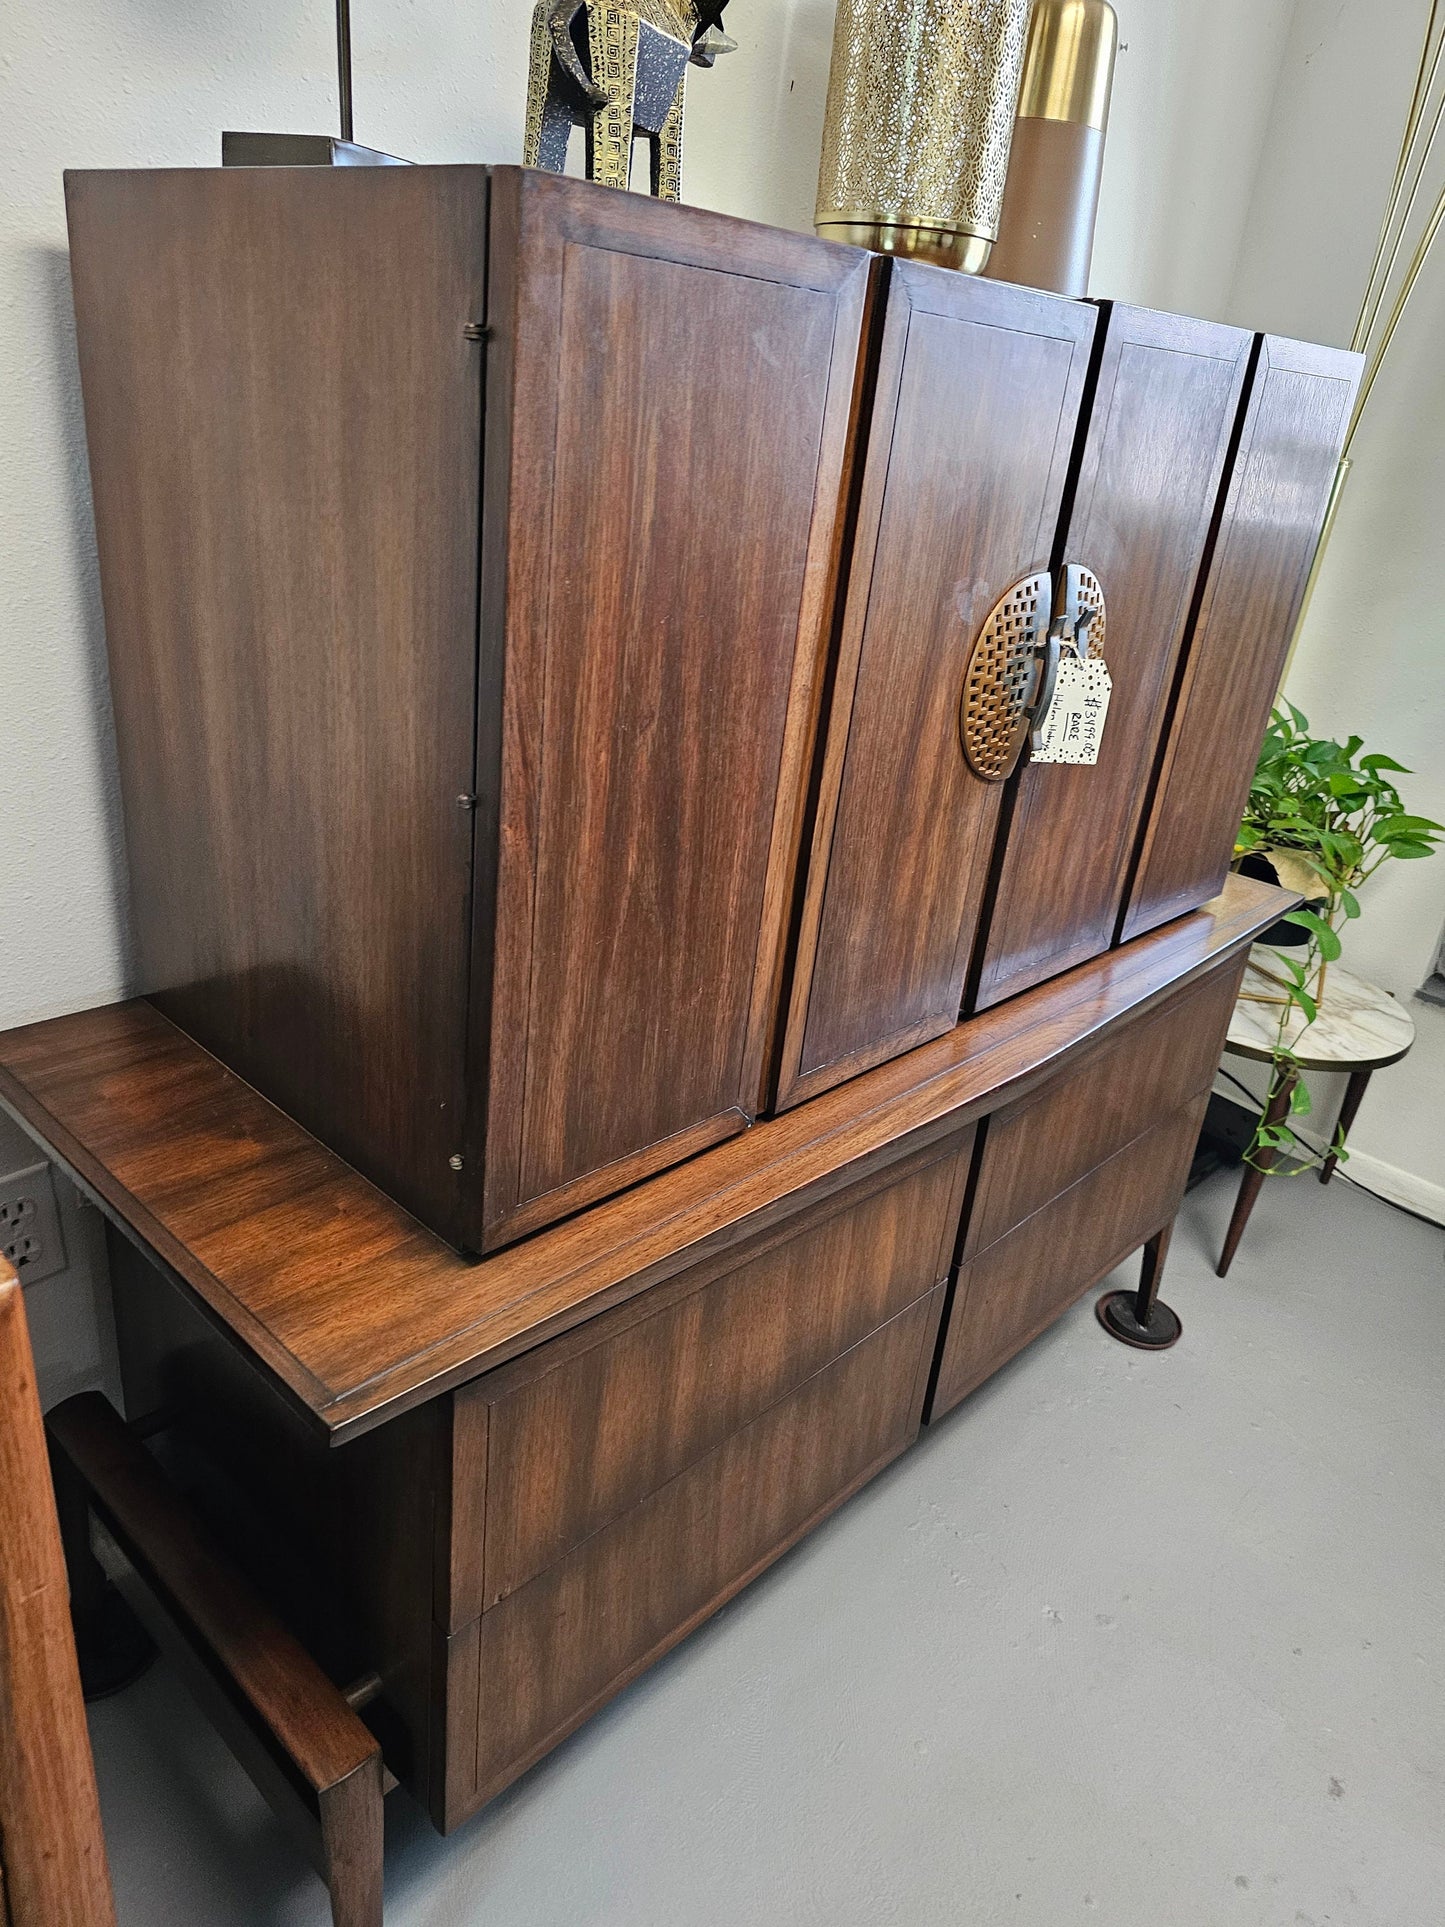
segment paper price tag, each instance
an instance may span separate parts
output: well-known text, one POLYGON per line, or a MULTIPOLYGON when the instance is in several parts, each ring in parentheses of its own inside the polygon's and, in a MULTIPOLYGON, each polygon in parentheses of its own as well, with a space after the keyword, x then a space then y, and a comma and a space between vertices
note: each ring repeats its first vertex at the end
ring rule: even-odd
POLYGON ((1097 763, 1112 689, 1110 673, 1101 657, 1082 659, 1070 652, 1061 658, 1052 703, 1037 733, 1031 759, 1032 763, 1090 765, 1097 763))

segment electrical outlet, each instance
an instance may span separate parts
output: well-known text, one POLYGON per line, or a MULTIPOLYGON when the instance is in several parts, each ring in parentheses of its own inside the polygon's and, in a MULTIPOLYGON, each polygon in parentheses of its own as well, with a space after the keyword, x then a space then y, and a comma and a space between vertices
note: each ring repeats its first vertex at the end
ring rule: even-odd
POLYGON ((0 1178, 0 1251, 13 1264, 24 1286, 62 1270, 67 1262, 50 1167, 43 1162, 0 1178))

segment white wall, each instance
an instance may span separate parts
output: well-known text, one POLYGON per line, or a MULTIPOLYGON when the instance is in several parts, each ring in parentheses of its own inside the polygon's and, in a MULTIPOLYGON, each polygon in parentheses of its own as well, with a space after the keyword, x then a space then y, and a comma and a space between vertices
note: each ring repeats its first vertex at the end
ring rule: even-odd
MULTIPOLYGON (((1343 737, 1356 732, 1415 771, 1401 782, 1407 807, 1445 822, 1445 609, 1438 586, 1445 547, 1445 368, 1437 348, 1445 325, 1444 240, 1426 270, 1363 419, 1348 488, 1288 684, 1288 694, 1318 729, 1343 737)), ((1281 332, 1344 343, 1351 335, 1373 250, 1428 9, 1422 0, 1299 0, 1284 56, 1266 145, 1225 317, 1281 332)), ((1374 1081, 1352 1136, 1355 1176, 1445 1221, 1445 1010, 1414 1002, 1418 1039, 1413 1055, 1374 1081)), ((1363 918, 1347 932, 1345 963, 1407 1000, 1428 974, 1445 916, 1445 854, 1424 861, 1389 865, 1363 894, 1363 918)), ((1326 1127, 1340 1082, 1317 1079, 1315 1094, 1326 1127)))
MULTIPOLYGON (((222 126, 327 131, 334 123, 331 11, 323 0, 168 6, 157 0, 11 0, 0 67, 0 117, 9 149, 0 180, 0 660, 0 1026, 110 1000, 131 989, 119 817, 69 302, 61 181, 63 167, 215 164, 222 126)), ((1096 253, 1096 292, 1342 340, 1372 210, 1380 195, 1420 7, 1391 0, 1117 0, 1122 38, 1096 253)), ((1428 335, 1445 295, 1420 320, 1370 433, 1293 687, 1317 721, 1358 729, 1431 771, 1410 794, 1426 811, 1445 816, 1423 698, 1438 696, 1439 628, 1427 551, 1445 476, 1420 421, 1439 423, 1445 377, 1430 365, 1428 335)), ((354 21, 357 137, 421 161, 512 160, 521 150, 527 0, 357 0, 354 21)), ((685 194, 703 205, 803 229, 810 224, 833 15, 832 0, 738 0, 732 25, 741 50, 691 81, 685 194)), ((1380 884, 1356 954, 1363 967, 1405 990, 1420 976, 1445 907, 1440 863, 1380 884)), ((1445 1051, 1440 1039, 1397 1072, 1360 1124, 1360 1140, 1411 1169, 1445 1179, 1444 1121, 1432 1101, 1445 1051)), ((91 1297, 84 1262, 71 1284, 82 1307, 91 1297)))

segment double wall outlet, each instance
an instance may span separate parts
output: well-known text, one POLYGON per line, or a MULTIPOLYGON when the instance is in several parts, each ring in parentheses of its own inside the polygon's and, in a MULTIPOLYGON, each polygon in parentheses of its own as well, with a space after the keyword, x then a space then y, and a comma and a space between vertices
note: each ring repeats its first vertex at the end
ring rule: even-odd
POLYGON ((16 1269, 23 1285, 31 1284, 64 1268, 67 1263, 50 1166, 42 1162, 0 1178, 0 1251, 16 1269))

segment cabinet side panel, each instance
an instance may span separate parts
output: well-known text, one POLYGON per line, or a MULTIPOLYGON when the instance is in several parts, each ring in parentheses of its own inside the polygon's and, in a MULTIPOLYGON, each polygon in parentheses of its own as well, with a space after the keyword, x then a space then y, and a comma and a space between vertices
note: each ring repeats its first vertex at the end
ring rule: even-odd
POLYGON ((1236 329, 1128 308, 1111 310, 1077 494, 1061 547, 1063 560, 1084 565, 1100 579, 1108 607, 1102 649, 1114 686, 1097 765, 1025 764, 1013 796, 975 1004, 980 1009, 1107 949, 1113 937, 1148 783, 1238 413, 1252 336, 1236 329))
POLYGON ((75 301, 135 920, 145 987, 174 1021, 436 1229, 455 1238, 459 1181, 447 1161, 461 1143, 471 820, 456 800, 471 788, 476 633, 480 348, 462 334, 483 304, 484 176, 481 169, 261 169, 75 174, 68 181, 75 301))
POLYGON ((780 1101, 792 1103, 953 1026, 959 1016, 965 968, 981 905, 1003 786, 974 776, 960 742, 959 705, 972 644, 993 605, 1021 576, 1047 567, 1073 442, 1095 316, 1075 303, 924 269, 895 267, 865 476, 780 1085, 780 1101))
POLYGON ((1196 907, 1221 889, 1323 521, 1360 374, 1360 358, 1350 353, 1265 337, 1227 502, 1168 735, 1121 934, 1126 940, 1196 907))

